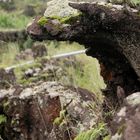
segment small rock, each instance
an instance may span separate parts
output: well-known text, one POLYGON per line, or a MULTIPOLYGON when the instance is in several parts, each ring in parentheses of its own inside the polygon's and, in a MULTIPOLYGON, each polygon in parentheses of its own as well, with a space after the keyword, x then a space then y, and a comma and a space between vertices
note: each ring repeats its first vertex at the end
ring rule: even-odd
POLYGON ((6 69, 0 69, 0 89, 4 88, 8 88, 12 85, 15 85, 16 83, 16 77, 14 73, 13 69, 6 71, 4 70, 6 69))
POLYGON ((137 93, 134 93, 130 95, 126 98, 126 101, 128 104, 133 106, 134 105, 140 104, 140 92, 135 92, 137 93))
POLYGON ((40 44, 36 45, 33 45, 32 47, 33 57, 35 58, 45 56, 47 55, 47 50, 45 46, 46 45, 40 44))
POLYGON ((65 0, 53 0, 47 3, 47 8, 44 14, 44 16, 49 17, 54 16, 65 17, 75 14, 77 14, 77 10, 76 10, 72 8, 68 5, 69 1, 67 0, 63 1, 65 0))
POLYGON ((28 77, 32 77, 34 72, 34 70, 30 68, 29 69, 25 71, 25 76, 28 77))
POLYGON ((24 51, 22 51, 18 54, 17 54, 15 59, 19 61, 22 60, 26 60, 33 57, 33 53, 31 49, 27 49, 24 51))
POLYGON ((111 128, 112 136, 111 140, 139 140, 140 136, 140 92, 138 92, 130 95, 126 98, 124 106, 120 109, 120 110, 115 116, 112 123, 111 128))

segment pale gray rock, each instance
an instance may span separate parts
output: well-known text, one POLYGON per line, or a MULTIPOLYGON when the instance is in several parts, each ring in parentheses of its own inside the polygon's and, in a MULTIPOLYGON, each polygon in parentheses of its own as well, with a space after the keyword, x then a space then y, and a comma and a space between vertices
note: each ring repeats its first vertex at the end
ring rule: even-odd
POLYGON ((126 102, 131 105, 135 105, 140 104, 140 92, 135 92, 137 93, 134 93, 130 95, 126 98, 126 102))
POLYGON ((48 17, 53 16, 67 17, 68 16, 77 14, 79 12, 75 9, 71 8, 68 4, 69 3, 74 3, 72 2, 81 3, 90 3, 101 2, 105 3, 108 1, 106 0, 52 0, 47 3, 47 8, 44 14, 44 16, 48 17))
POLYGON ((76 10, 72 8, 68 5, 69 1, 67 0, 53 0, 47 3, 47 8, 44 14, 44 16, 48 17, 52 16, 56 16, 65 17, 75 14, 77 14, 77 10, 76 10))

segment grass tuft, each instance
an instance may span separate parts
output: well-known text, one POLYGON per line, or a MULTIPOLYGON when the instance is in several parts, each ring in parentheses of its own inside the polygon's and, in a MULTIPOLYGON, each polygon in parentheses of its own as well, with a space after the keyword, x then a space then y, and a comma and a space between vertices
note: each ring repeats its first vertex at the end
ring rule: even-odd
POLYGON ((0 29, 22 29, 26 28, 26 27, 29 22, 30 20, 31 22, 31 18, 24 16, 26 15, 21 14, 18 12, 13 12, 9 13, 2 11, 0 11, 1 12, 0 21, 0 29))
POLYGON ((102 137, 102 138, 107 134, 106 125, 103 123, 99 123, 97 127, 95 128, 93 128, 87 131, 83 132, 82 132, 73 140, 96 140, 102 137))
POLYGON ((0 124, 4 123, 8 120, 7 119, 5 115, 0 115, 0 124))

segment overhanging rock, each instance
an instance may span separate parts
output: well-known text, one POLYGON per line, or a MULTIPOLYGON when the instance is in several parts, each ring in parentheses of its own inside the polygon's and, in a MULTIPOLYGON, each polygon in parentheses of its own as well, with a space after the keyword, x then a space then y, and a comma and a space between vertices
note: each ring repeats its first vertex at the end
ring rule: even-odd
POLYGON ((97 58, 100 62, 102 70, 101 72, 108 86, 108 91, 116 94, 117 92, 118 86, 121 86, 124 91, 126 95, 130 94, 135 91, 140 91, 140 80, 139 82, 140 74, 140 18, 136 9, 130 9, 130 11, 124 10, 123 6, 119 6, 106 4, 105 5, 90 3, 70 3, 69 5, 74 8, 79 10, 81 13, 78 15, 63 19, 64 18, 56 18, 52 17, 46 18, 37 17, 33 22, 27 29, 28 33, 33 39, 38 40, 54 40, 63 41, 67 40, 71 41, 75 41, 81 44, 85 45, 86 48, 88 48, 87 54, 97 58))

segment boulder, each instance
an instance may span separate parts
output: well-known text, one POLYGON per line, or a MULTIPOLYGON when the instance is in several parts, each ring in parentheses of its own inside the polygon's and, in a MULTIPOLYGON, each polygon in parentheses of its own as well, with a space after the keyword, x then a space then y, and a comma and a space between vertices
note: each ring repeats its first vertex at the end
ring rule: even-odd
POLYGON ((65 87, 55 82, 40 82, 28 87, 14 87, 7 90, 0 90, 0 115, 4 115, 6 118, 6 120, 2 129, 1 137, 4 139, 11 140, 33 139, 36 140, 65 140, 72 139, 78 134, 93 127, 101 116, 100 108, 96 109, 98 112, 93 109, 90 109, 91 104, 96 104, 95 95, 84 89, 78 88, 69 87, 65 87))
POLYGON ((111 140, 139 140, 140 136, 140 92, 138 92, 130 95, 125 99, 125 103, 124 105, 118 112, 115 116, 112 123, 111 128, 112 135, 111 140))
POLYGON ((32 47, 33 56, 34 58, 46 56, 47 54, 47 49, 44 44, 34 44, 32 47))

